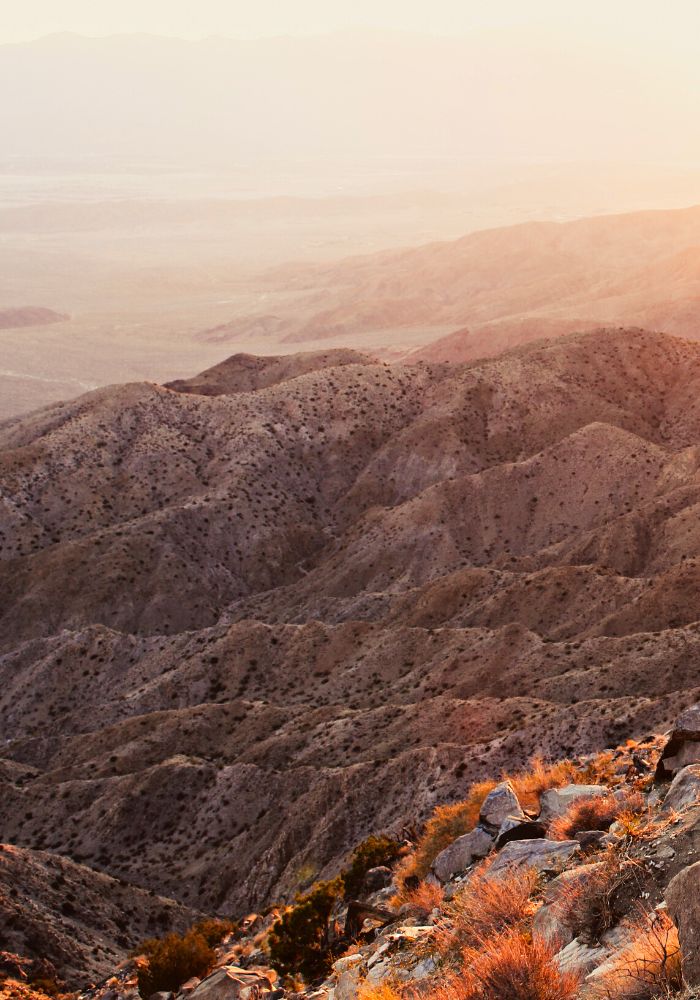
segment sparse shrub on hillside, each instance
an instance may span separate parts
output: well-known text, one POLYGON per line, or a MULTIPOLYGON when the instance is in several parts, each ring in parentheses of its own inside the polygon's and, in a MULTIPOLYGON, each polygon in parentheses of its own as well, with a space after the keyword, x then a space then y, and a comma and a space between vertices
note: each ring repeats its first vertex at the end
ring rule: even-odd
POLYGON ((313 981, 327 974, 337 952, 331 934, 331 914, 336 903, 342 898, 344 889, 342 877, 335 880, 319 882, 307 893, 298 897, 295 903, 285 911, 271 929, 268 941, 271 964, 283 975, 301 974, 306 981, 313 981))
POLYGON ((646 809, 646 798, 639 792, 632 791, 618 797, 614 793, 575 800, 564 814, 550 823, 549 834, 553 839, 562 840, 572 839, 577 833, 592 830, 607 830, 622 814, 632 814, 641 815, 646 809))
POLYGON ((346 899, 359 895, 367 872, 374 867, 383 866, 389 866, 395 862, 399 855, 401 846, 399 842, 388 837, 371 835, 358 845, 353 853, 349 867, 342 875, 346 899))
POLYGON ((215 960, 215 952, 203 935, 194 928, 182 935, 173 932, 160 939, 147 940, 142 947, 146 962, 138 971, 138 991, 144 999, 156 992, 177 992, 182 984, 193 976, 202 977, 211 969, 215 960))
POLYGON ((603 975, 595 979, 588 994, 591 1000, 656 1000, 663 997, 670 997, 682 990, 683 984, 680 947, 676 928, 671 919, 663 910, 652 914, 644 913, 631 926, 633 936, 630 944, 616 955, 603 975))
POLYGON ((472 948, 464 949, 461 969, 435 988, 429 995, 429 1000, 577 1000, 580 980, 574 975, 560 970, 554 963, 555 946, 536 940, 519 930, 511 929, 472 948))
POLYGON ((513 871, 505 874, 500 878, 491 878, 489 872, 492 862, 487 860, 475 871, 465 888, 444 908, 433 939, 438 952, 445 958, 455 958, 464 947, 471 947, 505 931, 523 924, 533 911, 534 907, 530 897, 537 886, 537 874, 532 870, 513 871))

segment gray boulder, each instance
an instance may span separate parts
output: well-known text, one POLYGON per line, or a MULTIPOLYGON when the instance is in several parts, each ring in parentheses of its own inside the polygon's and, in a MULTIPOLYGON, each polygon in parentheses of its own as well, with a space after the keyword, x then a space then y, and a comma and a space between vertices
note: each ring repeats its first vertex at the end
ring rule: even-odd
POLYGON ((678 717, 657 765, 656 778, 660 780, 667 780, 674 777, 680 770, 691 764, 700 763, 700 705, 696 704, 688 708, 678 717))
POLYGON ((189 994, 190 1000, 240 1000, 245 1000, 253 994, 265 991, 271 991, 272 985, 269 979, 260 973, 234 966, 224 966, 217 969, 207 977, 189 994))
POLYGON ((608 794, 609 790, 606 786, 569 784, 560 788, 552 788, 542 793, 540 801, 540 814, 539 818, 541 822, 548 822, 564 814, 575 801, 582 798, 590 798, 608 794))
POLYGON ((534 916, 532 927, 532 937, 541 939, 560 948, 564 948, 574 940, 574 930, 567 924, 568 912, 567 902, 573 892, 589 879, 591 875, 602 867, 601 862, 574 868, 564 872, 548 884, 544 893, 543 904, 534 916))
POLYGON ((680 871, 671 881, 666 889, 665 898, 669 914, 677 926, 683 958, 683 975, 690 986, 700 986, 700 861, 680 871))
POLYGON ((679 771, 673 780, 663 801, 661 812, 666 813, 673 811, 680 811, 686 807, 700 803, 700 765, 691 765, 679 771))
POLYGON ((496 857, 489 870, 491 875, 496 875, 514 867, 531 868, 539 872, 561 870, 568 860, 581 851, 580 845, 575 841, 554 841, 542 839, 512 841, 506 844, 502 850, 496 857))
POLYGON ((447 882, 455 875, 465 870, 477 860, 486 857, 492 849, 494 842, 494 836, 482 827, 478 825, 474 830, 458 838, 438 855, 433 863, 432 870, 439 881, 443 884, 447 882))
POLYGON ((496 834, 505 820, 509 817, 525 819, 527 818, 520 805, 519 801, 512 785, 509 781, 504 781, 495 787, 486 797, 481 808, 479 821, 482 826, 496 834))

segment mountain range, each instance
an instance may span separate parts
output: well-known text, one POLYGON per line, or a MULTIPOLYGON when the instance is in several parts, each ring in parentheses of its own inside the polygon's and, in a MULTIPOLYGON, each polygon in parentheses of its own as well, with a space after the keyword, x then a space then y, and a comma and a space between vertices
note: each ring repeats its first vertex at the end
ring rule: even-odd
POLYGON ((2 652, 0 658, 2 841, 35 854, 20 864, 45 866, 47 854, 79 866, 82 878, 114 877, 194 910, 234 915, 288 896, 318 875, 331 874, 363 836, 421 820, 440 802, 457 799, 471 781, 523 764, 536 751, 555 756, 586 752, 664 727, 697 694, 700 647, 700 447, 700 344, 636 329, 604 329, 542 341, 481 362, 386 364, 350 351, 279 359, 236 358, 172 387, 136 383, 105 388, 0 425, 2 652))

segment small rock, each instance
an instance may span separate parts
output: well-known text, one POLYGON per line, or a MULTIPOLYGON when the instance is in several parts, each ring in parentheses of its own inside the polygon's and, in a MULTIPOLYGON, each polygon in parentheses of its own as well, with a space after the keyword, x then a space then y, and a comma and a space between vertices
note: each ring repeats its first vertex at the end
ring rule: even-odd
POLYGON ((497 833, 505 819, 510 816, 526 819, 514 789, 510 781, 504 781, 495 787, 486 797, 482 805, 480 813, 480 824, 488 830, 497 833))
POLYGON ((446 883, 454 875, 465 870, 477 859, 486 857, 493 847, 494 837, 481 826, 477 826, 474 830, 458 838, 438 855, 433 863, 432 869, 434 874, 441 883, 446 883))
POLYGON ((379 891, 385 888, 391 884, 393 877, 393 873, 391 869, 385 866, 378 866, 367 871, 364 877, 363 890, 365 894, 371 894, 379 891))
MULTIPOLYGON (((580 844, 583 850, 588 850, 601 847, 605 843, 605 839, 608 835, 604 830, 586 830, 577 832, 574 837, 580 844)), ((616 840, 620 839, 615 837, 616 840)))
POLYGON ((536 820, 524 819, 518 819, 515 817, 507 817, 501 826, 496 841, 496 849, 500 849, 507 843, 514 840, 531 839, 546 838, 546 826, 542 823, 536 820))
POLYGON ((575 939, 554 956, 554 962, 561 971, 574 973, 579 979, 586 976, 599 966, 609 957, 609 951, 604 947, 590 947, 575 939))
POLYGON ((560 788, 549 789, 542 793, 540 801, 540 814, 539 818, 541 822, 547 822, 564 814, 574 801, 583 798, 589 798, 608 794, 609 790, 606 786, 569 784, 560 788))

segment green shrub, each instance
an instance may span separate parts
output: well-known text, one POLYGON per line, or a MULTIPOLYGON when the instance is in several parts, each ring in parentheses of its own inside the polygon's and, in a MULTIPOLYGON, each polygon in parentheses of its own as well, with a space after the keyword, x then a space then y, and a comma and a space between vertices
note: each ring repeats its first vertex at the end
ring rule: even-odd
POLYGON ((400 846, 399 842, 384 836, 377 836, 371 835, 355 848, 349 867, 342 875, 345 888, 345 898, 356 897, 361 891, 365 876, 370 869, 380 866, 390 866, 399 856, 400 846))
POLYGON ((342 877, 328 881, 319 882, 306 894, 298 896, 295 904, 288 909, 272 927, 268 941, 271 963, 281 974, 288 975, 301 974, 307 982, 321 978, 328 974, 336 953, 331 940, 331 916, 334 906, 343 896, 344 887, 342 877))
POLYGON ((215 953, 203 934, 193 928, 183 935, 171 933, 160 939, 152 939, 144 943, 143 950, 146 960, 144 965, 138 970, 138 989, 141 997, 146 998, 158 991, 177 992, 182 984, 192 977, 202 977, 211 969, 215 960, 215 953))

